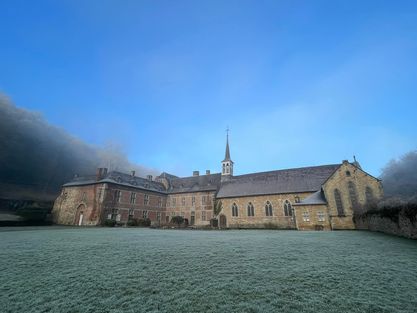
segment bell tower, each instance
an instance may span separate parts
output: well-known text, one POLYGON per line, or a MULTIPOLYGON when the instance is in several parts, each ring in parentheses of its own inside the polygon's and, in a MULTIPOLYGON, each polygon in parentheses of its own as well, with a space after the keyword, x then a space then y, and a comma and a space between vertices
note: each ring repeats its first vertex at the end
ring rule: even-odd
POLYGON ((226 130, 227 134, 226 147, 225 156, 224 160, 222 162, 222 169, 221 180, 224 181, 230 179, 233 175, 233 164, 234 164, 230 157, 230 153, 228 137, 229 129, 226 130))

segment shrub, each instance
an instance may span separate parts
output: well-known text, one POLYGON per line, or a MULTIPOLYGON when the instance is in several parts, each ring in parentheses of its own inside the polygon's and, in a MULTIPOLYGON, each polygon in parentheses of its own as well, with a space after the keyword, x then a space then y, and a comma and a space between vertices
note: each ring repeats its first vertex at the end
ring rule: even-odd
POLYGON ((134 227, 139 225, 139 223, 138 219, 132 218, 133 219, 129 219, 127 223, 127 226, 131 226, 134 227))
POLYGON ((355 214, 354 219, 355 223, 358 218, 365 218, 369 216, 378 216, 382 218, 386 218, 390 220, 398 225, 399 224, 400 214, 408 219, 409 219, 412 224, 415 225, 417 218, 417 204, 413 203, 399 202, 390 201, 381 202, 377 208, 371 209, 363 214, 355 214))
POLYGON ((179 226, 180 225, 184 223, 184 218, 181 216, 173 216, 171 220, 171 223, 176 224, 179 226))
POLYGON ((149 218, 141 219, 137 219, 131 218, 133 219, 129 219, 128 223, 127 221, 127 226, 136 227, 147 227, 151 226, 151 220, 149 218))
POLYGON ((103 225, 107 227, 114 227, 116 225, 116 221, 111 219, 107 219, 105 220, 103 225))
POLYGON ((139 219, 138 221, 138 225, 136 226, 145 227, 149 227, 151 224, 151 220, 148 218, 144 218, 146 219, 139 219))

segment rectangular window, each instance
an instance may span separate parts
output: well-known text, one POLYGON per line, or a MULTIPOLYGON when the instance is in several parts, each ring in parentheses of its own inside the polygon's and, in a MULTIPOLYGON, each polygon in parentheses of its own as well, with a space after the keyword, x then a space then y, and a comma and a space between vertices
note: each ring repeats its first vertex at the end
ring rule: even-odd
POLYGON ((310 221, 310 217, 309 212, 303 212, 302 217, 303 215, 303 220, 304 222, 308 222, 310 221))
POLYGON ((173 198, 172 201, 172 207, 174 207, 175 209, 176 205, 176 198, 173 198))
POLYGON ((150 195, 146 194, 144 196, 144 205, 149 205, 149 196, 150 195))
POLYGON ((129 209, 129 218, 133 217, 134 213, 134 210, 133 209, 129 209))
POLYGON ((170 201, 171 203, 170 198, 167 198, 167 201, 166 206, 169 208, 171 204, 170 205, 170 201))
POLYGON ((157 221, 160 222, 161 220, 161 212, 157 212, 157 221))
POLYGON ((137 193, 133 192, 131 194, 130 202, 131 204, 135 204, 136 202, 136 194, 137 193))
POLYGON ((319 222, 324 222, 325 220, 325 214, 322 212, 318 212, 317 214, 317 218, 319 222))
POLYGON ((186 204, 185 197, 182 197, 182 206, 186 206, 184 205, 186 204))
POLYGON ((202 199, 202 205, 205 205, 206 203, 206 197, 204 194, 201 199, 202 199))
POLYGON ((195 196, 192 196, 192 206, 195 206, 195 196))
POLYGON ((202 221, 206 221, 206 213, 207 212, 203 211, 201 213, 201 219, 202 221))
POLYGON ((158 207, 162 207, 162 199, 160 196, 158 199, 158 207))
POLYGON ((119 203, 121 202, 121 200, 122 192, 120 190, 116 190, 115 193, 115 201, 119 203))
POLYGON ((143 210, 143 217, 144 219, 148 218, 148 211, 147 210, 143 210))
POLYGON ((112 209, 111 215, 111 219, 113 220, 117 220, 118 214, 119 216, 118 211, 118 209, 112 209))
POLYGON ((82 195, 82 201, 86 201, 87 198, 86 193, 87 192, 83 192, 82 195))

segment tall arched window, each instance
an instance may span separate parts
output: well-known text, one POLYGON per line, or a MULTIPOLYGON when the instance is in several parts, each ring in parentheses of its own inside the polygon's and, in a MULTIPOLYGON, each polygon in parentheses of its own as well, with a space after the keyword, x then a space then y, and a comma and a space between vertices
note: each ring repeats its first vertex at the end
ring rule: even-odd
POLYGON ((338 189, 334 189, 334 196, 337 210, 338 216, 345 216, 345 213, 341 196, 340 191, 338 189))
POLYGON ((273 216, 272 209, 272 203, 271 205, 270 201, 267 201, 265 207, 265 215, 268 216, 273 216))
POLYGON ((238 215, 238 208, 236 204, 237 203, 233 203, 232 208, 232 215, 233 217, 237 217, 238 215))
POLYGON ((247 207, 247 215, 250 216, 254 216, 254 207, 252 203, 250 201, 247 207))
POLYGON ((292 208, 291 203, 287 200, 285 200, 284 205, 284 215, 287 216, 292 216, 292 208))
POLYGON ((372 204, 374 201, 374 196, 373 191, 371 187, 367 186, 365 190, 366 203, 368 204, 372 204))
POLYGON ((223 162, 223 171, 222 171, 224 175, 225 171, 225 166, 226 166, 223 162))
POLYGON ((359 207, 359 204, 356 189, 355 185, 353 182, 349 181, 348 184, 349 197, 351 202, 352 208, 353 209, 355 210, 356 209, 359 207))

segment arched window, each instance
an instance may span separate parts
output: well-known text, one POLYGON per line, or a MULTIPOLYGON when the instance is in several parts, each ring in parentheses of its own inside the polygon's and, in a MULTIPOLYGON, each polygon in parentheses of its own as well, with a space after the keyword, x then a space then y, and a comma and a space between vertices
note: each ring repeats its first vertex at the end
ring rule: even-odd
POLYGON ((359 207, 359 204, 356 189, 356 188, 353 182, 349 181, 348 184, 349 197, 351 202, 352 208, 353 209, 355 210, 356 209, 359 207))
POLYGON ((247 215, 250 216, 254 216, 254 207, 252 203, 250 201, 247 207, 247 215))
POLYGON ((335 189, 334 192, 334 196, 337 210, 338 216, 345 216, 345 213, 341 196, 340 191, 337 189, 335 189))
POLYGON ((367 186, 365 190, 366 203, 369 204, 375 203, 373 202, 375 201, 373 191, 371 187, 367 186))
POLYGON ((287 216, 292 216, 292 208, 291 203, 287 200, 285 200, 284 205, 284 215, 287 216))
POLYGON ((222 171, 224 175, 225 171, 225 166, 226 166, 223 162, 223 171, 222 171))
POLYGON ((267 201, 265 207, 265 215, 268 216, 273 216, 272 211, 272 203, 271 205, 270 201, 267 201))
POLYGON ((237 203, 233 203, 232 208, 232 215, 233 217, 237 217, 238 215, 238 208, 236 204, 237 203))

